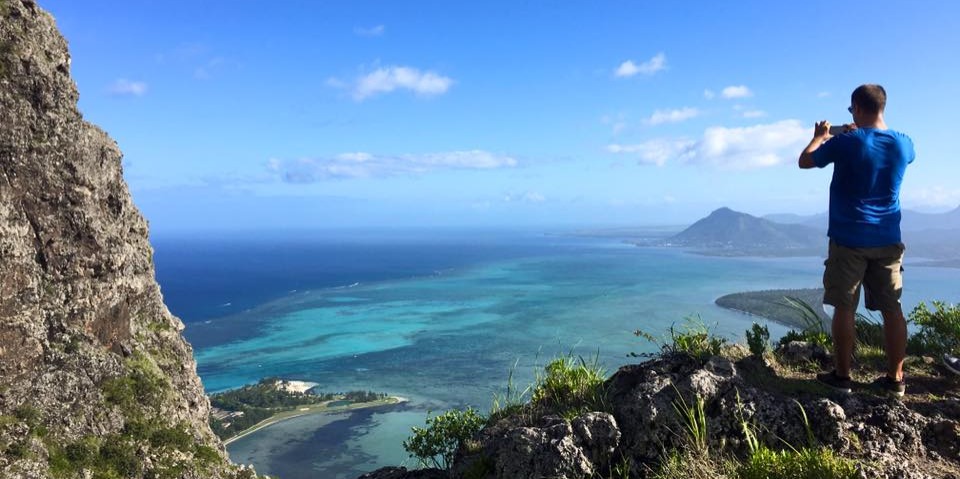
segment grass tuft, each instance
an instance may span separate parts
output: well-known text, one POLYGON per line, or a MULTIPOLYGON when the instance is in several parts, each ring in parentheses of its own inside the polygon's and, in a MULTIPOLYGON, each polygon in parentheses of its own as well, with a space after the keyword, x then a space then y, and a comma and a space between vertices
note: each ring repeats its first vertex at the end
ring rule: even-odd
MULTIPOLYGON (((727 343, 727 339, 716 335, 703 321, 699 315, 685 317, 683 326, 679 328, 672 324, 669 331, 669 337, 662 340, 658 339, 652 335, 641 330, 634 331, 634 335, 660 345, 660 355, 686 354, 702 360, 712 356, 720 355, 727 343)), ((655 355, 643 353, 631 353, 630 356, 637 357, 645 357, 655 355)))
POLYGON ((490 421, 493 422, 502 418, 518 413, 523 410, 528 401, 533 385, 528 385, 521 391, 514 382, 514 375, 519 362, 519 358, 511 368, 508 374, 508 378, 506 388, 503 393, 495 393, 493 399, 490 414, 490 421))
POLYGON ((567 419, 571 419, 586 412, 607 410, 605 392, 603 385, 606 378, 606 371, 599 363, 599 355, 595 355, 589 362, 582 357, 575 358, 570 354, 556 358, 550 362, 538 376, 532 394, 532 403, 539 408, 555 413, 567 419))

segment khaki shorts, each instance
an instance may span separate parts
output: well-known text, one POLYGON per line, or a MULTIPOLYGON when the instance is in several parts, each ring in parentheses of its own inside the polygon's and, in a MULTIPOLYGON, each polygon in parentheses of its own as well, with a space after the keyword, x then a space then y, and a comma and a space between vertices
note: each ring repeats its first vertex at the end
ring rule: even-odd
POLYGON ((902 288, 902 263, 905 246, 901 243, 881 247, 863 248, 852 248, 843 246, 830 241, 823 279, 824 292, 824 303, 838 307, 856 308, 859 304, 861 283, 865 290, 865 308, 875 311, 888 311, 899 307, 902 288))

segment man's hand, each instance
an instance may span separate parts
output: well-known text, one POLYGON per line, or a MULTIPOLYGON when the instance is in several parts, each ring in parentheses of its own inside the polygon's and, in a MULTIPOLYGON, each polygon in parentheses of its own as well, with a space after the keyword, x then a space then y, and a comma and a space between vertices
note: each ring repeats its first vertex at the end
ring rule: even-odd
POLYGON ((830 138, 831 136, 829 132, 831 124, 830 125, 829 121, 823 120, 815 124, 814 137, 816 139, 820 139, 824 141, 830 138))
POLYGON ((813 154, 821 145, 832 137, 829 132, 830 124, 828 121, 825 120, 815 123, 814 135, 807 147, 801 152, 798 162, 798 166, 802 169, 812 168, 816 166, 813 158, 813 154))

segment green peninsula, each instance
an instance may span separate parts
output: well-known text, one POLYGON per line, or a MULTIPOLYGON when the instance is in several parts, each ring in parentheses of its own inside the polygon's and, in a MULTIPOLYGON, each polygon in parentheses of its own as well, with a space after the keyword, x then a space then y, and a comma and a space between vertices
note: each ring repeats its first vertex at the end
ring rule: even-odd
POLYGON ((353 391, 338 393, 319 392, 315 383, 296 381, 287 381, 272 377, 263 379, 256 384, 210 395, 211 410, 210 425, 213 432, 227 444, 246 435, 284 420, 308 414, 339 412, 349 410, 393 404, 404 402, 403 398, 389 396, 384 393, 365 391, 353 391))
POLYGON ((795 298, 811 306, 812 310, 816 312, 828 328, 830 319, 823 310, 822 306, 823 288, 808 288, 806 289, 779 289, 736 293, 723 296, 715 300, 715 304, 724 308, 758 316, 795 328, 803 329, 808 325, 803 313, 789 304, 786 298, 795 298))

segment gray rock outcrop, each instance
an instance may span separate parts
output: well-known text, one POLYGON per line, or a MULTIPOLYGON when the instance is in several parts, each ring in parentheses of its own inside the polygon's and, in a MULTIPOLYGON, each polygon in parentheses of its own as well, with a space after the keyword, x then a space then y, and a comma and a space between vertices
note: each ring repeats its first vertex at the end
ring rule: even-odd
POLYGON ((228 464, 222 446, 207 424, 209 405, 196 371, 191 349, 181 336, 182 323, 166 310, 155 278, 146 222, 134 205, 122 176, 120 148, 104 131, 85 121, 77 108, 78 92, 70 76, 70 55, 52 17, 31 0, 0 0, 0 472, 0 477, 50 477, 52 467, 59 477, 81 477, 96 471, 132 478, 175 470, 178 478, 245 477, 253 473, 228 464))
POLYGON ((545 416, 535 425, 524 425, 518 422, 516 417, 509 417, 483 430, 475 446, 457 458, 452 474, 456 477, 488 478, 529 477, 584 479, 596 477, 607 468, 620 441, 620 432, 613 416, 607 413, 591 412, 568 421, 556 416, 545 416))
MULTIPOLYGON (((825 447, 856 462, 860 478, 960 478, 960 388, 945 378, 937 379, 947 394, 903 402, 864 391, 851 395, 835 395, 810 380, 777 375, 777 365, 762 357, 748 357, 737 360, 717 356, 703 360, 681 354, 671 354, 639 364, 624 366, 606 382, 606 399, 611 413, 588 413, 567 421, 555 416, 530 418, 532 407, 489 425, 459 451, 446 478, 535 478, 648 477, 672 451, 693 447, 682 412, 702 400, 706 428, 704 440, 709 451, 721 451, 730 457, 745 457, 749 451, 743 424, 748 425, 761 443, 775 450, 791 447, 825 447)), ((787 353, 797 353, 804 345, 796 344, 787 353)))

